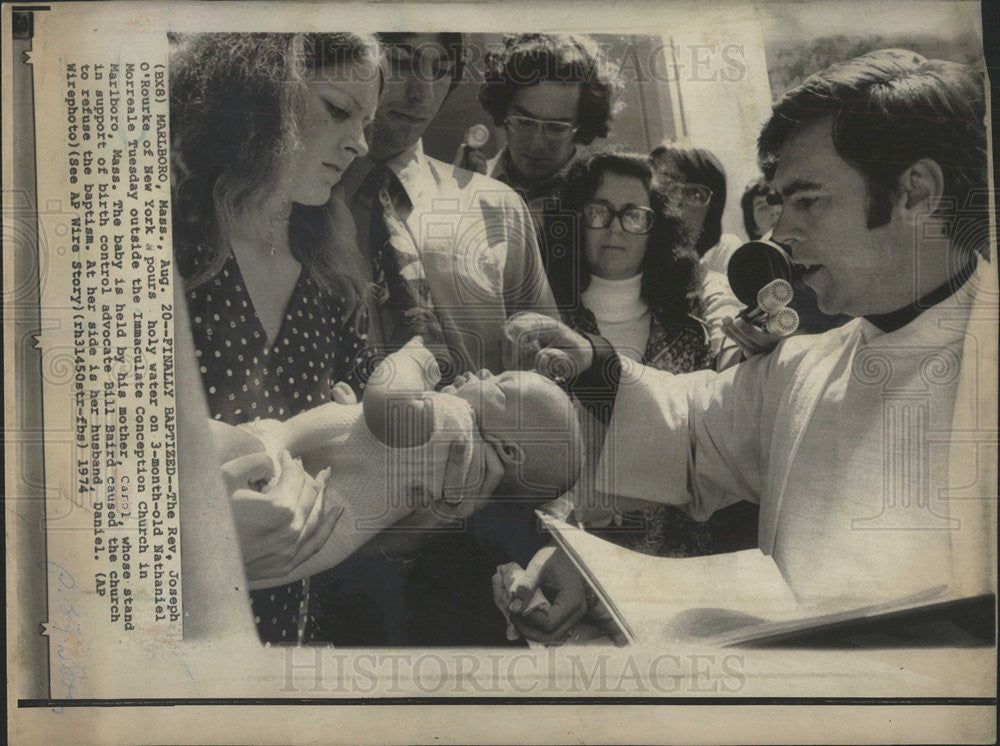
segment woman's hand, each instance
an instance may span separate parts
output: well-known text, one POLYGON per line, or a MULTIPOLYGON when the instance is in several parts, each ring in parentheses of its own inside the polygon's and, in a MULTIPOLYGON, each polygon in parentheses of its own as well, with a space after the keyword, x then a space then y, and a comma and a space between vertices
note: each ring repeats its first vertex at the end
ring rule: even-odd
MULTIPOLYGON (((455 433, 455 438, 449 443, 444 472, 442 494, 436 497, 423 489, 413 496, 414 511, 398 522, 391 531, 383 532, 372 542, 381 554, 391 561, 406 563, 415 559, 436 531, 457 521, 463 521, 484 506, 499 484, 505 473, 503 462, 490 445, 482 440, 477 429, 473 427, 455 433)), ((439 393, 436 398, 448 395, 439 393)))
POLYGON ((589 368, 593 360, 593 349, 589 340, 554 318, 533 312, 523 312, 511 316, 504 325, 507 342, 504 349, 504 364, 507 369, 532 367, 543 375, 554 380, 566 380, 580 374, 589 368))
POLYGON ((231 503, 248 580, 260 580, 284 576, 319 550, 330 536, 344 507, 325 499, 323 487, 329 471, 325 470, 315 479, 306 473, 301 464, 284 451, 280 455, 281 477, 266 493, 258 491, 253 487, 274 477, 274 468, 269 456, 262 452, 240 457, 223 465, 222 473, 231 495, 231 503))
POLYGON ((504 475, 503 463, 490 446, 479 439, 458 438, 450 444, 444 479, 444 496, 435 500, 432 495, 422 491, 416 496, 414 512, 397 523, 391 531, 381 533, 373 543, 384 556, 392 561, 407 562, 415 558, 426 543, 441 527, 467 518, 484 506, 504 475), (471 458, 466 456, 471 448, 471 458))

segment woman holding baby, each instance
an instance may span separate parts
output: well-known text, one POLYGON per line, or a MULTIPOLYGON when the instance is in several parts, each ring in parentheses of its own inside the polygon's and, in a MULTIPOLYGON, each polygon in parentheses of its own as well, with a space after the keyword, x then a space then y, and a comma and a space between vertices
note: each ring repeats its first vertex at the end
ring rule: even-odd
MULTIPOLYGON (((283 419, 319 403, 360 393, 368 357, 364 319, 359 302, 363 277, 352 241, 342 235, 345 222, 330 194, 353 159, 368 152, 362 129, 371 120, 377 100, 379 51, 375 39, 351 34, 199 34, 174 38, 171 77, 171 124, 176 154, 173 211, 175 255, 186 288, 196 352, 211 415, 217 422, 234 425, 261 417, 283 419)), ((336 510, 319 499, 320 485, 291 459, 284 459, 281 478, 265 502, 237 489, 232 504, 249 577, 279 573, 314 549, 336 520, 336 510), (270 533, 267 523, 283 510, 311 532, 270 533)), ((293 642, 304 637, 300 608, 306 600, 303 582, 250 594, 260 637, 267 642, 293 642)), ((225 472, 231 487, 271 475, 267 459, 231 463, 225 472)), ((226 428, 219 428, 221 459, 241 452, 242 446, 226 428)))
MULTIPOLYGON (((330 402, 355 404, 373 365, 362 298, 368 290, 367 273, 354 243, 352 220, 337 187, 350 162, 368 151, 363 129, 371 122, 381 89, 380 48, 374 37, 343 33, 318 34, 197 34, 172 36, 171 131, 174 139, 173 224, 176 263, 184 280, 194 341, 224 477, 227 483, 249 581, 283 577, 317 552, 331 535, 343 507, 323 489, 323 473, 308 473, 299 461, 282 452, 276 465, 258 438, 233 426, 258 420, 283 421, 330 402)), ((263 642, 291 643, 312 640, 318 631, 309 622, 307 580, 251 592, 254 619, 263 642)))

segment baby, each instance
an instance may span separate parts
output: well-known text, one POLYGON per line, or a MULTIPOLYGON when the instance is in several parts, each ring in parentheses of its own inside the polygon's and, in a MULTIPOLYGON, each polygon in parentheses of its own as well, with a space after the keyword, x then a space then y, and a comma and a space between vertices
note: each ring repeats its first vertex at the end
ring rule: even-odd
MULTIPOLYGON (((458 438, 481 437, 504 464, 504 475, 495 492, 511 497, 541 501, 555 498, 572 487, 580 476, 583 450, 582 436, 574 406, 567 394, 549 379, 529 371, 508 371, 495 376, 487 371, 459 376, 454 383, 435 393, 440 374, 433 356, 417 337, 389 356, 372 372, 361 405, 323 404, 283 422, 261 420, 241 426, 259 437, 275 461, 283 449, 300 458, 310 474, 331 470, 324 488, 324 500, 336 500, 346 508, 325 546, 288 576, 256 583, 253 587, 267 587, 300 579, 337 565, 374 535, 410 514, 419 504, 450 499, 444 492, 444 474, 453 442, 458 438)), ((463 485, 457 492, 477 495, 478 485, 463 485)), ((463 457, 472 459, 471 449, 466 448, 463 457)))

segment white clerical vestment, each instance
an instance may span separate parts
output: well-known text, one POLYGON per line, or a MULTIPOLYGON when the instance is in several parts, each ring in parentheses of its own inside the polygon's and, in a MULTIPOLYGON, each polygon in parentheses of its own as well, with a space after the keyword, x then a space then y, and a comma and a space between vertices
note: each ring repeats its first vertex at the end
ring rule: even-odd
POLYGON ((959 291, 899 329, 886 334, 862 318, 821 335, 788 338, 773 351, 718 374, 706 371, 676 377, 627 361, 596 477, 599 492, 687 506, 696 518, 704 519, 715 510, 743 498, 760 503, 759 546, 773 557, 800 602, 859 603, 890 599, 942 585, 969 594, 994 588, 992 552, 996 504, 996 267, 981 261, 979 269, 959 291))

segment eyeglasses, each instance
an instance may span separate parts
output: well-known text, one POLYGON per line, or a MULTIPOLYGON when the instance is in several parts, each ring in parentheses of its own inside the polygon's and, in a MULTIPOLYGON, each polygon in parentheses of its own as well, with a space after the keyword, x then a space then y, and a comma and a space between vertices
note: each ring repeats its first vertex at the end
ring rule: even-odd
POLYGON ((664 181, 663 187, 670 198, 683 204, 690 207, 701 207, 709 204, 713 191, 709 188, 701 184, 664 181))
POLYGON ((573 135, 578 131, 579 127, 568 122, 556 120, 543 120, 525 116, 511 115, 506 118, 505 123, 510 129, 511 134, 521 137, 532 137, 540 129, 546 138, 553 141, 563 140, 573 135))
POLYGON ((652 229, 655 217, 655 212, 649 208, 632 205, 627 205, 619 211, 615 211, 610 205, 602 202, 590 202, 585 205, 582 212, 584 225, 589 228, 599 229, 608 227, 616 216, 625 232, 639 235, 646 234, 652 229))

